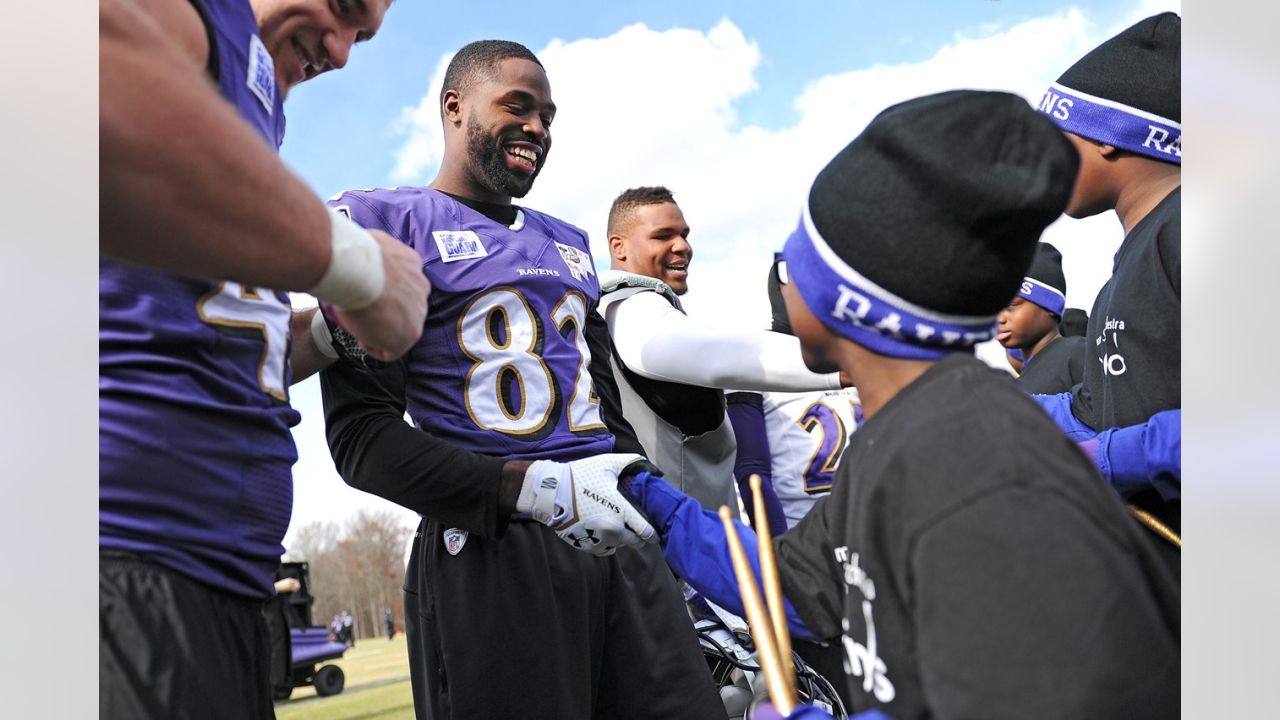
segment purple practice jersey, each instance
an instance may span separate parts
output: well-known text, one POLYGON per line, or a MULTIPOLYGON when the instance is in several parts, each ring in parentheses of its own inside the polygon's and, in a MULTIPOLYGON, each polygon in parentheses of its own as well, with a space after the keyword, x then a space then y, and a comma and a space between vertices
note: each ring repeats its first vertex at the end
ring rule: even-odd
MULTIPOLYGON (((100 547, 135 551, 171 569, 228 592, 251 597, 269 596, 291 512, 292 496, 291 467, 297 457, 289 428, 300 419, 288 402, 291 309, 287 295, 231 282, 181 277, 104 258, 100 262, 100 440, 100 547)), ((222 94, 274 149, 283 138, 284 116, 270 56, 260 40, 252 10, 247 0, 200 0, 195 3, 211 33, 211 68, 222 94)))
POLYGON ((585 232, 546 215, 522 208, 513 226, 505 226, 437 191, 421 187, 346 192, 330 202, 362 226, 384 230, 417 250, 431 284, 430 309, 422 337, 408 355, 407 411, 417 426, 470 451, 503 457, 566 460, 612 451, 614 440, 604 424, 588 367, 590 355, 584 334, 588 313, 593 312, 600 294, 585 232))

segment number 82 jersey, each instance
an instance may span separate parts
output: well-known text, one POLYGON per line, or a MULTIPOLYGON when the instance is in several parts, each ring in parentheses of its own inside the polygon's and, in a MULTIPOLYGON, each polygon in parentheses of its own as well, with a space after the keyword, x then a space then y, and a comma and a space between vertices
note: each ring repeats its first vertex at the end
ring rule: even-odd
POLYGON ((429 187, 410 187, 343 193, 329 202, 362 226, 384 230, 417 250, 432 286, 429 312, 421 340, 407 355, 408 380, 406 398, 409 415, 417 426, 470 451, 513 458, 571 459, 612 450, 613 438, 605 427, 589 370, 590 354, 584 335, 587 313, 593 312, 600 292, 584 231, 538 212, 520 208, 515 223, 508 227, 429 187))

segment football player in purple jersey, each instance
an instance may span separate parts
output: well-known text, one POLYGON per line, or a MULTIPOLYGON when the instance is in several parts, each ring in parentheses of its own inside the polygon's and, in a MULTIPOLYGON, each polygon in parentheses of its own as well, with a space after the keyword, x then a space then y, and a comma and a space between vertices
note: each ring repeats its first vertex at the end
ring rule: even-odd
MULTIPOLYGON (((294 84, 345 64, 353 44, 376 33, 391 0, 103 0, 100 4, 100 442, 100 716, 106 718, 273 717, 263 600, 270 597, 292 504, 291 467, 297 456, 289 429, 299 418, 288 402, 289 381, 306 373, 296 361, 317 357, 308 331, 290 337, 291 311, 286 290, 307 290, 336 306, 338 316, 377 358, 398 356, 420 335, 428 285, 414 254, 386 235, 370 233, 332 214, 275 156, 284 131, 283 97, 294 84)), ((305 329, 310 313, 291 321, 305 329)))
POLYGON ((386 231, 415 249, 433 286, 423 338, 402 360, 384 367, 341 361, 321 373, 329 443, 339 472, 348 483, 423 514, 405 578, 405 612, 415 706, 419 718, 724 718, 723 709, 674 580, 652 540, 653 530, 617 492, 617 477, 641 459, 639 442, 618 411, 618 395, 608 365, 608 331, 595 311, 600 291, 585 231, 511 201, 526 195, 547 159, 556 109, 543 65, 527 48, 514 42, 487 40, 463 46, 447 68, 440 100, 446 150, 438 175, 429 186, 347 192, 329 202, 363 226, 386 231))
MULTIPOLYGON (((322 201, 275 155, 284 134, 283 98, 294 85, 345 65, 354 44, 373 38, 392 0, 104 0, 100 4, 100 246, 102 255, 188 277, 217 278, 243 287, 308 292, 337 306, 340 320, 376 358, 397 358, 419 337, 426 286, 412 253, 384 234, 363 232, 324 210, 322 201), (225 8, 256 16, 262 32, 214 29, 225 8), (223 40, 223 32, 239 33, 223 40)), ((297 379, 315 371, 323 360, 299 346, 294 353, 306 359, 306 371, 294 366, 297 379)), ((310 311, 292 321, 295 331, 309 328, 310 311)), ((296 332, 295 341, 309 345, 309 332, 296 332)))

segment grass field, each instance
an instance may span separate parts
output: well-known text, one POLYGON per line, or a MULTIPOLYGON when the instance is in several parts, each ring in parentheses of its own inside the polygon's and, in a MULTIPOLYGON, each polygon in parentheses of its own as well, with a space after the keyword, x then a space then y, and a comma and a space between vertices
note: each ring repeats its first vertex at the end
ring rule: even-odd
POLYGON ((275 703, 275 712, 278 720, 414 720, 405 636, 399 633, 394 640, 375 638, 361 640, 340 659, 327 664, 337 664, 345 673, 345 688, 340 694, 319 699, 311 686, 295 688, 289 700, 275 703))

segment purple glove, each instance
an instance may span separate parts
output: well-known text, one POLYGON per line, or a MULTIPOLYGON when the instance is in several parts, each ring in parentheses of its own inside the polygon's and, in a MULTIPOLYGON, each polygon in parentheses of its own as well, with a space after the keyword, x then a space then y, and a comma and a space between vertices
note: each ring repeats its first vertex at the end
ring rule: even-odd
POLYGON ((1099 467, 1098 453, 1099 451, 1099 437, 1095 437, 1076 442, 1078 446, 1095 466, 1099 467))

